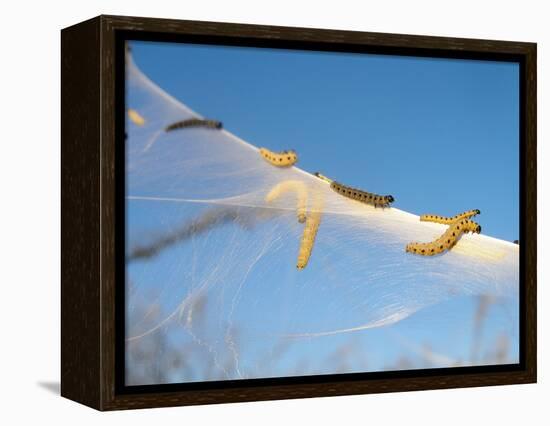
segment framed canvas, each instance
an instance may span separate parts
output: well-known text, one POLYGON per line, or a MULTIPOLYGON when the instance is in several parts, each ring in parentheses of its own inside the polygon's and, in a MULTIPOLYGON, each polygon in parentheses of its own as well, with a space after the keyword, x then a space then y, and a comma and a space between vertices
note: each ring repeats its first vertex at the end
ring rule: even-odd
POLYGON ((101 16, 62 30, 62 396, 104 410, 526 383, 536 382, 536 43, 480 40, 110 16, 101 16))

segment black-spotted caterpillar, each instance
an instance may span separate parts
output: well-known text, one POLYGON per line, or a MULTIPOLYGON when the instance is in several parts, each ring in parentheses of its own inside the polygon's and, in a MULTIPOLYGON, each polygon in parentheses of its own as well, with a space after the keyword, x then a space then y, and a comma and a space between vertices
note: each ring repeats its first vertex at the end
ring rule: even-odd
POLYGON ((468 219, 481 213, 479 209, 474 209, 458 214, 453 217, 446 217, 434 215, 420 215, 420 221, 425 221, 438 223, 443 224, 450 224, 457 221, 464 219, 468 219))
POLYGON ((179 129, 194 127, 202 127, 212 129, 221 129, 223 126, 220 121, 192 118, 191 119, 187 119, 179 121, 167 126, 164 130, 168 132, 179 129))
POLYGON ((297 214, 298 220, 301 224, 306 221, 307 190, 306 186, 303 182, 295 180, 287 180, 275 185, 270 192, 266 195, 265 200, 266 202, 270 203, 284 194, 290 191, 296 192, 297 202, 297 214))
POLYGON ((262 157, 268 162, 273 165, 279 167, 289 167, 293 165, 298 161, 298 157, 295 151, 291 150, 283 151, 279 153, 271 151, 265 148, 260 148, 259 152, 262 157))
POLYGON ((394 202, 394 197, 390 195, 380 195, 364 191, 341 184, 326 177, 319 173, 315 173, 316 176, 329 183, 332 190, 345 197, 367 204, 372 205, 375 207, 389 207, 392 202, 394 202))
POLYGON ((320 194, 316 194, 314 198, 314 204, 311 210, 307 216, 302 237, 301 240, 298 254, 296 267, 299 269, 304 269, 307 265, 314 245, 318 230, 320 225, 323 205, 323 201, 320 194))
POLYGON ((433 215, 422 215, 420 221, 428 221, 437 223, 448 224, 448 228, 439 238, 432 242, 426 243, 411 243, 406 246, 406 252, 426 256, 432 256, 443 252, 452 248, 458 241, 463 234, 469 232, 481 234, 481 226, 468 218, 480 213, 478 209, 465 212, 450 218, 433 215))

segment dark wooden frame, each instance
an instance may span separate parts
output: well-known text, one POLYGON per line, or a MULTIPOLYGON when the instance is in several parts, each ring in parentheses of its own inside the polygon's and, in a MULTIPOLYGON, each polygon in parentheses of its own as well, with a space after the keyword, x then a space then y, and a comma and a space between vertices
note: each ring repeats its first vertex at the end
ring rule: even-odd
POLYGON ((526 383, 536 382, 536 51, 536 44, 527 43, 295 28, 110 16, 101 16, 62 30, 62 171, 62 228, 61 395, 100 410, 108 410, 354 394, 526 383), (117 307, 117 282, 120 276, 116 253, 120 251, 115 235, 125 223, 119 209, 124 180, 120 176, 120 145, 124 143, 120 122, 120 97, 124 95, 117 45, 129 34, 134 38, 175 40, 182 36, 205 43, 297 48, 336 51, 374 52, 424 56, 474 58, 518 61, 520 65, 521 104, 520 167, 521 213, 520 246, 520 363, 513 368, 462 367, 458 369, 438 369, 377 374, 316 376, 309 380, 301 378, 246 381, 169 391, 150 388, 125 393, 117 384, 117 372, 123 367, 117 359, 117 326, 123 315, 117 307))

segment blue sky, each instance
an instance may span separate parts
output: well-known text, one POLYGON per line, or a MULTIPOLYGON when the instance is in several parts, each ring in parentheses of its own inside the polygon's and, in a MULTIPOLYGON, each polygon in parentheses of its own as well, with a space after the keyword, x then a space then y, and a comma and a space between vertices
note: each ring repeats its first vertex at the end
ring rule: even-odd
POLYGON ((511 241, 519 238, 519 66, 515 63, 315 52, 143 42, 132 42, 133 53, 141 69, 164 89, 204 116, 223 121, 225 128, 257 146, 295 148, 300 155, 300 167, 310 172, 319 171, 344 183, 374 192, 392 194, 396 199, 395 207, 418 214, 429 213, 448 215, 475 208, 482 210, 482 215, 477 218, 485 234, 511 241))
MULTIPOLYGON (((280 50, 142 42, 132 42, 133 57, 140 69, 163 89, 203 116, 222 121, 226 129, 254 145, 279 149, 294 148, 300 157, 298 166, 310 172, 319 171, 343 183, 373 192, 394 195, 394 206, 416 214, 431 213, 451 216, 463 211, 478 208, 483 213, 475 219, 482 225, 484 234, 511 241, 519 237, 519 66, 513 63, 280 50)), ((415 342, 431 342, 435 349, 457 359, 468 359, 471 341, 470 322, 476 306, 476 299, 461 297, 423 310, 391 327, 397 335, 404 336, 415 342)), ((287 356, 296 359, 342 344, 348 336, 313 340, 287 356)), ((385 328, 370 330, 359 337, 361 345, 372 348, 386 344, 394 338, 385 328)), ((506 322, 509 312, 494 308, 487 323, 485 339, 493 339, 506 322)), ((400 354, 394 346, 386 351, 370 351, 370 366, 382 367, 400 354)), ((132 207, 130 223, 146 222, 149 213, 132 207)), ((153 279, 173 278, 167 271, 148 270, 153 279)), ((140 265, 128 269, 139 274, 140 265)), ((174 295, 164 294, 167 301, 174 295)))

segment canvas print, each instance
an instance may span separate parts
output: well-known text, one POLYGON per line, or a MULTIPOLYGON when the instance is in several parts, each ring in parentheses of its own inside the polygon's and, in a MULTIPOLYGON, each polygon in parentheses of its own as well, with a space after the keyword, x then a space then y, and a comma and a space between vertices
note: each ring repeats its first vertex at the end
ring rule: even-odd
POLYGON ((125 225, 125 385, 132 386, 512 364, 519 363, 519 63, 511 62, 139 41, 128 41, 126 54, 125 225))

